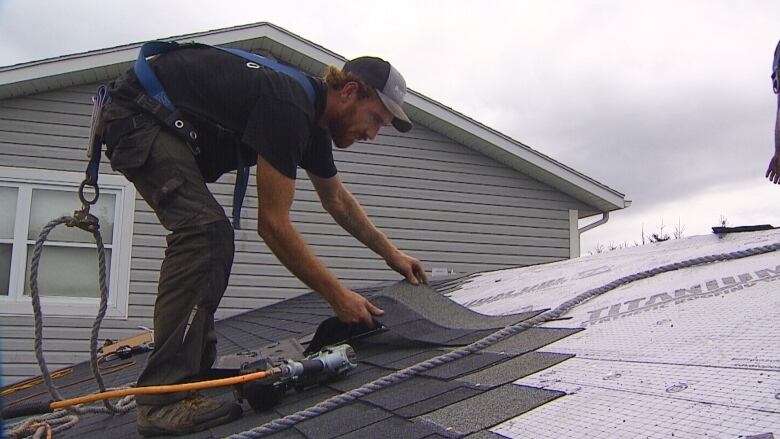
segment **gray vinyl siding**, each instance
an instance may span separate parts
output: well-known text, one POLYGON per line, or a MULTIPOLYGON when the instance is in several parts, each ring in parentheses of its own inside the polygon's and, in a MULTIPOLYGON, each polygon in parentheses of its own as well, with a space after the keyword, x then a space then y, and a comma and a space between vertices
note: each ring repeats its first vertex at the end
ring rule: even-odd
MULTIPOLYGON (((569 209, 588 209, 574 199, 425 128, 419 127, 404 135, 385 129, 375 141, 335 152, 340 175, 375 222, 399 248, 423 260, 429 268, 447 268, 463 273, 550 262, 569 258, 569 209)), ((2 166, 82 172, 85 166, 84 152, 94 86, 81 86, 0 102, 0 162, 2 166)), ((257 204, 255 182, 251 177, 243 212, 243 229, 236 231, 236 253, 230 285, 219 310, 218 318, 266 305, 305 292, 306 288, 283 268, 256 234, 257 204)), ((337 226, 323 210, 305 173, 300 170, 292 218, 312 249, 341 280, 354 287, 400 278, 384 262, 337 226)), ((140 196, 136 201, 130 284, 129 317, 125 320, 104 320, 101 338, 119 339, 138 333, 138 326, 151 327, 158 272, 165 247, 165 232, 140 196)), ((1 317, 0 330, 2 381, 7 384, 38 373, 32 349, 32 317, 1 317)), ((46 318, 44 336, 47 361, 53 370, 85 359, 91 318, 46 318)), ((234 177, 231 173, 210 187, 230 214, 234 177)), ((105 162, 101 166, 102 173, 113 173, 105 162)))

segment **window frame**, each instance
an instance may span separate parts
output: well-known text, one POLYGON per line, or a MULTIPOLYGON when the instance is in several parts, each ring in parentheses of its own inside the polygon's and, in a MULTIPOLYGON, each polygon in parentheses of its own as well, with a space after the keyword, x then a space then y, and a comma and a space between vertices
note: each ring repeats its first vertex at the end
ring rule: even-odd
MULTIPOLYGON (((0 296, 0 316, 32 316, 32 307, 30 297, 24 295, 24 284, 30 280, 25 278, 29 242, 28 235, 33 189, 60 190, 77 193, 79 185, 84 177, 84 173, 0 166, 0 184, 17 187, 17 205, 12 242, 11 266, 8 295, 0 296)), ((99 182, 101 194, 111 194, 115 196, 114 215, 114 227, 111 243, 104 246, 111 249, 110 276, 108 284, 109 294, 106 318, 115 319, 128 319, 130 270, 136 191, 132 184, 123 177, 117 175, 101 174, 99 182)), ((99 297, 87 298, 60 296, 40 296, 43 315, 55 317, 94 317, 99 308, 99 297)), ((95 244, 93 239, 87 243, 72 243, 56 246, 68 248, 94 248, 95 244)), ((41 263, 46 264, 46 248, 44 247, 41 263)), ((74 205, 74 211, 80 207, 77 201, 74 205)), ((94 261, 97 265, 97 253, 94 261)))

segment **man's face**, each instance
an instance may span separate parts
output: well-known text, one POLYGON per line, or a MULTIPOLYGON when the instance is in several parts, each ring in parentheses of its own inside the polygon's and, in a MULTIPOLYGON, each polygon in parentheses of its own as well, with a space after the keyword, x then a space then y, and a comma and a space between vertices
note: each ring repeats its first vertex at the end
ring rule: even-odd
POLYGON ((351 93, 345 100, 343 108, 338 117, 334 118, 328 126, 331 136, 335 145, 340 148, 346 148, 356 141, 373 140, 382 126, 389 126, 393 119, 393 115, 384 107, 378 96, 374 95, 368 98, 358 99, 356 93, 351 93))

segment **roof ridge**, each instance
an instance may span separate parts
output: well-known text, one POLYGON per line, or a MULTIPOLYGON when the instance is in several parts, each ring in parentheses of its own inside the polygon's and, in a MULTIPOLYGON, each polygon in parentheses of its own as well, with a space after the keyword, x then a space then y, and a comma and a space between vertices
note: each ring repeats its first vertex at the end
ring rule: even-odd
MULTIPOLYGON (((115 52, 141 46, 144 42, 149 40, 123 44, 105 48, 95 49, 58 56, 43 58, 35 60, 22 62, 0 67, 0 72, 9 71, 17 69, 51 62, 84 57, 107 53, 115 52)), ((269 22, 256 22, 248 24, 214 29, 206 31, 178 35, 162 38, 156 38, 153 40, 166 41, 172 41, 199 37, 216 34, 228 31, 232 31, 250 29, 254 27, 261 28, 259 27, 268 26, 289 33, 290 32, 269 22)))

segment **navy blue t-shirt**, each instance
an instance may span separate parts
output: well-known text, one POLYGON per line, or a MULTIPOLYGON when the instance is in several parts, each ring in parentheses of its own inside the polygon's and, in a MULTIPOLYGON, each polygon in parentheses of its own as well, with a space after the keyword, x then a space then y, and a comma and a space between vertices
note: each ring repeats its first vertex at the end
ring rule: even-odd
POLYGON ((239 150, 246 165, 256 164, 258 154, 286 177, 295 179, 298 165, 320 177, 329 178, 338 173, 333 160, 331 137, 327 130, 316 124, 324 110, 327 88, 320 78, 308 77, 314 87, 316 98, 313 106, 301 84, 287 75, 265 68, 250 68, 244 58, 208 46, 192 45, 164 54, 150 61, 152 67, 172 102, 195 127, 199 137, 198 144, 201 152, 196 158, 206 181, 214 181, 223 173, 236 169, 239 150))

